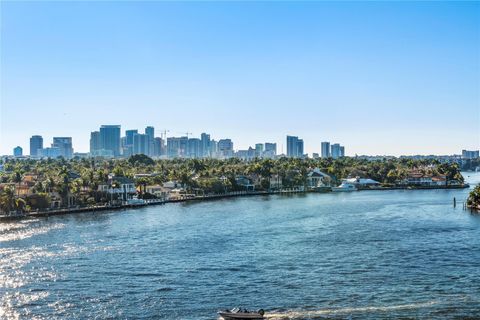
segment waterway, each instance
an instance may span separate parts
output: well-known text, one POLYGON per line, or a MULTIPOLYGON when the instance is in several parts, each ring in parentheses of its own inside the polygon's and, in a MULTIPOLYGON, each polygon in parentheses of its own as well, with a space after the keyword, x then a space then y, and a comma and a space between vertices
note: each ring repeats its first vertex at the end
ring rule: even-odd
MULTIPOLYGON (((237 306, 266 309, 268 319, 342 319, 421 318, 438 319, 480 317, 480 216, 461 209, 469 190, 399 190, 317 194, 260 196, 200 202, 170 204, 115 212, 85 213, 25 220, 0 224, 0 319, 217 319, 216 310, 237 306), (457 208, 452 207, 454 196, 457 200, 457 208)), ((480 183, 480 174, 463 173, 471 184, 480 183)))

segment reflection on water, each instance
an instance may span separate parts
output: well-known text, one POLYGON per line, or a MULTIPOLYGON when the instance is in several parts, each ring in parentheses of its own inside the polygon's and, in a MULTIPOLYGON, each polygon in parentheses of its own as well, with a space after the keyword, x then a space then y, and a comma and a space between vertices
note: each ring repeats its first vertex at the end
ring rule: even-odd
MULTIPOLYGON (((460 201, 466 198, 468 190, 400 191, 359 192, 344 194, 312 194, 300 196, 255 197, 169 205, 106 213, 89 213, 20 221, 0 224, 0 319, 63 319, 120 318, 214 319, 218 310, 239 305, 251 308, 264 308, 268 319, 423 318, 467 317, 480 314, 480 217, 452 206, 453 197, 460 201)), ((470 174, 469 179, 480 181, 480 174, 470 174)))

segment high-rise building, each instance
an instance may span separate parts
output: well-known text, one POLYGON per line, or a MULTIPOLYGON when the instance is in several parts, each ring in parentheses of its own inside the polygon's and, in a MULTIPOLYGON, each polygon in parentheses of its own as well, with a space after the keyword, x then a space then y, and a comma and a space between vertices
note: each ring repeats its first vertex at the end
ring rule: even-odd
POLYGON ((297 148, 298 157, 303 157, 304 155, 304 143, 303 139, 298 139, 297 148))
POLYGON ((287 142, 286 140, 287 146, 287 157, 295 157, 299 154, 297 154, 298 147, 297 149, 298 137, 296 136, 287 136, 287 142))
POLYGON ((188 141, 188 137, 184 136, 186 137, 168 137, 167 140, 167 154, 168 158, 181 158, 185 157, 187 153, 188 141))
POLYGON ((145 129, 145 134, 148 136, 149 150, 150 153, 147 155, 152 156, 153 156, 154 146, 154 127, 150 126, 147 126, 145 129))
POLYGON ((39 151, 41 149, 43 149, 43 137, 39 135, 35 135, 30 138, 30 156, 33 157, 38 157, 40 156, 39 151))
POLYGON ((134 129, 136 130, 127 130, 125 131, 126 139, 125 145, 133 145, 133 138, 135 134, 138 134, 138 130, 134 129))
POLYGON ((255 145, 255 157, 263 157, 264 149, 264 145, 262 143, 258 143, 256 144, 255 145))
POLYGON ((344 146, 340 146, 340 157, 345 157, 345 147, 344 146))
POLYGON ((296 136, 287 136, 287 157, 303 157, 304 151, 304 144, 302 139, 300 139, 296 136))
POLYGON ((135 134, 133 138, 133 154, 139 154, 150 155, 150 138, 148 135, 144 134, 135 134))
POLYGON ((97 155, 99 150, 101 150, 101 145, 100 132, 98 131, 92 131, 90 137, 90 155, 95 156, 97 155))
POLYGON ((330 148, 330 142, 322 142, 321 145, 321 157, 323 158, 327 158, 331 157, 330 148))
POLYGON ((275 143, 267 143, 269 142, 265 143, 265 153, 268 153, 273 155, 274 157, 277 153, 277 144, 275 143))
POLYGON ((72 138, 70 137, 54 137, 53 139, 52 148, 58 148, 61 156, 67 159, 71 159, 73 156, 72 138))
POLYGON ((23 149, 19 146, 15 147, 13 150, 13 154, 15 157, 19 157, 23 156, 23 149))
POLYGON ((134 129, 135 130, 126 130, 125 133, 125 137, 121 137, 121 146, 122 154, 124 157, 128 157, 132 155, 133 155, 133 151, 134 137, 137 133, 138 135, 138 130, 134 129))
POLYGON ((336 143, 331 145, 331 157, 334 159, 340 158, 341 154, 340 144, 336 143))
POLYGON ((151 138, 153 141, 154 137, 154 127, 150 126, 147 126, 145 129, 145 134, 151 138))
POLYGON ((189 139, 188 140, 188 151, 187 156, 190 158, 197 158, 201 157, 201 139, 195 138, 191 138, 189 139))
POLYGON ((220 157, 224 158, 228 158, 233 157, 233 143, 231 139, 220 139, 217 146, 220 157))
POLYGON ((209 156, 212 157, 218 157, 218 142, 216 140, 212 139, 210 142, 209 152, 209 156))
POLYGON ((164 153, 164 143, 162 138, 158 137, 157 137, 155 138, 154 139, 154 147, 153 156, 155 157, 159 157, 163 155, 164 153))
POLYGON ((121 155, 121 125, 102 125, 100 129, 100 133, 101 149, 107 152, 111 152, 115 158, 121 155))
POLYGON ((211 155, 210 150, 211 152, 210 143, 211 145, 210 135, 205 133, 202 133, 201 136, 201 157, 208 157, 211 155))
POLYGON ((297 157, 298 155, 298 137, 296 136, 287 136, 287 157, 297 157))

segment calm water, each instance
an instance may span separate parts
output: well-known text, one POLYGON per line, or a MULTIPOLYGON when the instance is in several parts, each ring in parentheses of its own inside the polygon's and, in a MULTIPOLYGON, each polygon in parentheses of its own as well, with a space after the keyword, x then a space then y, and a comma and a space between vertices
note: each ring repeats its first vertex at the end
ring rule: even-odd
MULTIPOLYGON (((215 319, 217 309, 240 305, 246 307, 267 309, 269 319, 377 318, 449 318, 480 317, 480 217, 462 210, 461 204, 454 210, 451 199, 464 200, 469 190, 426 190, 422 191, 375 191, 338 194, 317 194, 242 198, 199 203, 177 204, 101 214, 81 214, 0 224, 0 318, 71 319, 155 319, 215 319)), ((469 173, 471 182, 480 182, 480 176, 469 173)))

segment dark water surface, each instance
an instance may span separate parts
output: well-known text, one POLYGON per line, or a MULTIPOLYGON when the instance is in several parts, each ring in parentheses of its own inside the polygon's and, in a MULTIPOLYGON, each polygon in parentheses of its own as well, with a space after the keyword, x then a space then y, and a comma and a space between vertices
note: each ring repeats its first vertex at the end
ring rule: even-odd
MULTIPOLYGON (((290 196, 266 196, 193 203, 175 204, 109 213, 79 214, 0 224, 0 319, 45 319, 215 319, 217 309, 240 305, 245 307, 266 309, 270 319, 381 318, 480 318, 480 217, 452 206, 453 197, 460 201, 466 198, 468 190, 425 190, 421 191, 370 191, 336 194, 314 194, 290 196)), ((466 173, 472 183, 480 183, 480 174, 466 173)))

